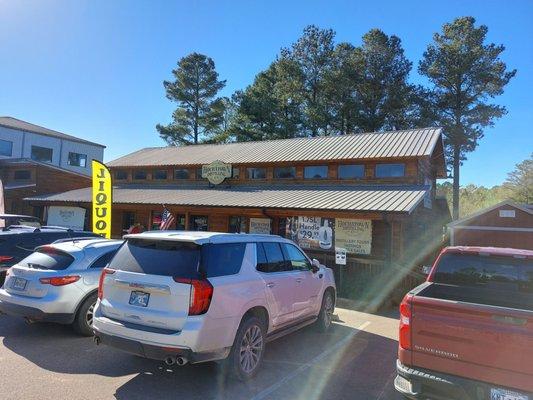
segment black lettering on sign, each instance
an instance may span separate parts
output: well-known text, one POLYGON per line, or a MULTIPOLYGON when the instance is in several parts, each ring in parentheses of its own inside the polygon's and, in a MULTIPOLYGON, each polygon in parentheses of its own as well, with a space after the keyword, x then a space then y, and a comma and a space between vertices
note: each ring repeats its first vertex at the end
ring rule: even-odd
POLYGON ((97 195, 95 197, 96 203, 101 206, 102 205, 107 201, 107 195, 104 193, 97 193, 97 195))
POLYGON ((105 218, 105 217, 107 214, 107 208, 103 207, 102 208, 98 207, 96 207, 95 210, 96 216, 99 218, 105 218))
POLYGON ((107 225, 105 221, 101 220, 98 220, 96 223, 96 228, 101 231, 106 229, 107 225))

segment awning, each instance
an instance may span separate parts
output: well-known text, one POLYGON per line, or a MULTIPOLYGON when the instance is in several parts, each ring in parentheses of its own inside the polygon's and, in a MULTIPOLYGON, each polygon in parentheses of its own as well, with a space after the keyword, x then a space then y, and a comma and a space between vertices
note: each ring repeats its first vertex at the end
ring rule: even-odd
MULTIPOLYGON (((308 186, 304 185, 294 186, 285 185, 220 187, 210 188, 206 186, 166 186, 144 185, 123 185, 113 187, 113 204, 142 204, 220 207, 241 207, 254 208, 331 210, 354 211, 403 212, 411 213, 427 193, 428 187, 398 186, 308 186)), ((58 202, 91 203, 91 188, 85 188, 62 193, 25 198, 29 201, 51 203, 58 202)))

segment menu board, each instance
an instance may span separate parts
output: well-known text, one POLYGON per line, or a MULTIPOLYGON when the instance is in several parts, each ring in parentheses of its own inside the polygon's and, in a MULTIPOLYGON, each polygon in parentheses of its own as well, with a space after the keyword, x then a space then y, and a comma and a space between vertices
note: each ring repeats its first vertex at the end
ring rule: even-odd
POLYGON ((305 249, 320 250, 333 250, 334 236, 334 219, 330 218, 300 216, 287 218, 286 229, 285 236, 297 243, 301 247, 305 249))
POLYGON ((335 221, 335 247, 345 249, 347 253, 355 254, 370 255, 371 253, 372 231, 372 221, 363 219, 351 219, 337 218, 335 221))

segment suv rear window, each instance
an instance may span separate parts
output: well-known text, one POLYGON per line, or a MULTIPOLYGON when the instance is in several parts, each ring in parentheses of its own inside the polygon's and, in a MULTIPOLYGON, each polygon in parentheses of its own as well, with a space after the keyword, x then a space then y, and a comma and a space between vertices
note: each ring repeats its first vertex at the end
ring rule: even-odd
POLYGON ((17 264, 25 267, 37 269, 58 270, 64 270, 70 266, 75 258, 67 253, 51 248, 48 249, 39 249, 22 260, 17 264))
POLYGON ((469 287, 467 291, 461 290, 474 301, 484 304, 506 306, 511 303, 516 307, 531 309, 533 305, 533 260, 524 258, 504 257, 449 253, 442 256, 440 260, 433 278, 433 283, 465 287, 469 287))
POLYGON ((184 278, 212 277, 235 274, 239 272, 243 259, 246 245, 242 243, 218 244, 209 244, 201 246, 193 243, 174 241, 169 241, 138 239, 129 239, 120 249, 110 263, 108 268, 132 272, 184 278))

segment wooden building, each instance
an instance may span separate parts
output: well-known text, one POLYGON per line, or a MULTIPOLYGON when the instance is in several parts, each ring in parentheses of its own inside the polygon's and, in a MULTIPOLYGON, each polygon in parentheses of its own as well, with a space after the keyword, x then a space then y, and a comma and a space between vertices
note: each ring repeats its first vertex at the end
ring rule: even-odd
POLYGON ((462 219, 448 224, 448 228, 450 232, 450 241, 452 245, 463 246, 477 246, 508 247, 512 248, 533 250, 533 205, 519 204, 507 200, 462 219))
MULTIPOLYGON (((449 220, 449 212, 435 196, 436 179, 446 177, 441 128, 426 128, 413 130, 336 136, 180 147, 145 148, 108 163, 114 179, 112 225, 113 236, 120 237, 132 224, 140 223, 147 229, 158 229, 164 205, 176 218, 175 229, 204 230, 227 232, 267 232, 289 237, 297 242, 313 257, 334 268, 344 296, 376 300, 375 291, 391 292, 408 274, 412 265, 441 245, 442 229, 449 220)), ((74 205, 90 209, 91 189, 81 189, 53 195, 33 196, 29 200, 33 206, 74 205)))

